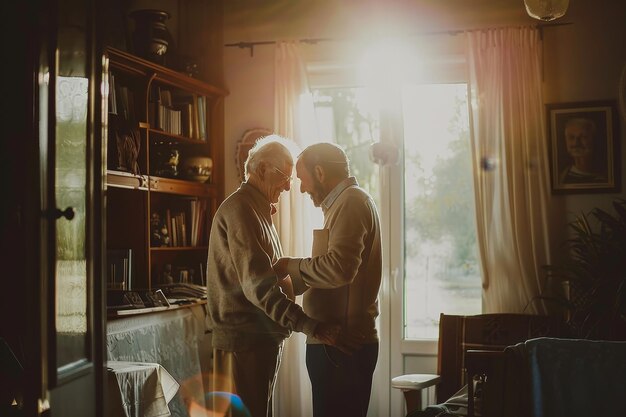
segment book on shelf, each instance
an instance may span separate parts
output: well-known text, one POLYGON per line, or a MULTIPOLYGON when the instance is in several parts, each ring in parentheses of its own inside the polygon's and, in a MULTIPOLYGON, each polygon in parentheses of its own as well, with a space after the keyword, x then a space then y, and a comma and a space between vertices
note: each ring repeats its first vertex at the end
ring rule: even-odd
POLYGON ((204 246, 203 234, 207 207, 207 201, 203 199, 190 201, 191 227, 191 246, 195 247, 200 246, 204 246))
POLYGON ((194 122, 193 105, 190 103, 186 103, 181 106, 181 111, 182 127, 183 127, 182 131, 182 135, 192 139, 196 137, 194 122))
POLYGON ((125 120, 130 121, 134 120, 134 112, 133 106, 134 100, 132 91, 128 87, 124 86, 119 86, 119 94, 117 95, 119 102, 117 107, 121 110, 121 115, 125 120))
POLYGON ((179 245, 182 246, 187 246, 185 231, 186 226, 185 225, 185 214, 181 212, 177 214, 177 223, 179 227, 177 232, 178 234, 179 245))
POLYGON ((170 214, 171 218, 171 234, 172 246, 177 247, 183 247, 189 245, 187 238, 187 231, 186 233, 187 223, 186 214, 183 212, 179 212, 174 214, 170 214))
POLYGON ((170 238, 170 246, 175 246, 173 239, 172 219, 170 209, 166 209, 165 218, 165 220, 170 238))
POLYGON ((191 137, 194 139, 200 139, 199 113, 199 96, 195 94, 194 93, 192 102, 193 108, 193 115, 194 135, 191 137))
POLYGON ((171 217, 171 238, 172 246, 174 247, 178 247, 179 245, 178 237, 178 233, 177 231, 178 229, 176 216, 171 217))
POLYGON ((111 113, 118 114, 117 105, 116 95, 115 82, 115 77, 113 73, 112 72, 109 76, 109 98, 108 96, 109 112, 111 113))
POLYGON ((198 96, 198 110, 199 130, 198 139, 203 140, 201 141, 206 141, 206 96, 198 96))
POLYGON ((107 249, 107 288, 110 289, 131 290, 132 286, 132 249, 107 249))

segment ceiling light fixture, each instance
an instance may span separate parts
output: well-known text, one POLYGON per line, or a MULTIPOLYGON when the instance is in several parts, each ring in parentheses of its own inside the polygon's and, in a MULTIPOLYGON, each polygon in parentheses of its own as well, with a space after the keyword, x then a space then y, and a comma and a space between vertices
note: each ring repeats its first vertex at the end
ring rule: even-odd
POLYGON ((534 18, 544 21, 551 21, 562 17, 566 12, 569 4, 569 0, 524 0, 524 2, 528 15, 534 18))

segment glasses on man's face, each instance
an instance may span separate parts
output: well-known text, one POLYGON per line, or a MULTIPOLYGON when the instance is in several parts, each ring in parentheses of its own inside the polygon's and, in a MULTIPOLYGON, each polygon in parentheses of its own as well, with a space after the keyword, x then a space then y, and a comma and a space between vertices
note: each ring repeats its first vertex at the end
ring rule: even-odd
POLYGON ((273 165, 273 170, 283 176, 284 183, 285 182, 289 182, 290 184, 293 180, 293 178, 282 171, 278 168, 274 166, 273 165))

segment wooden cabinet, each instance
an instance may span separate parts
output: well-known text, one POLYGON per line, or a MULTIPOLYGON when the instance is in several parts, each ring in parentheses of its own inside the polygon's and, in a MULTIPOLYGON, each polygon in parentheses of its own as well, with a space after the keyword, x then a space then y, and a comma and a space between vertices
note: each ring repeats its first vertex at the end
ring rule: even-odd
POLYGON ((106 173, 107 253, 131 253, 126 265, 108 261, 107 280, 110 288, 139 289, 150 289, 171 281, 204 284, 204 279, 210 221, 224 196, 223 98, 228 93, 222 89, 118 50, 107 47, 105 64, 108 86, 108 131, 106 173), (210 178, 203 176, 212 162, 210 178))

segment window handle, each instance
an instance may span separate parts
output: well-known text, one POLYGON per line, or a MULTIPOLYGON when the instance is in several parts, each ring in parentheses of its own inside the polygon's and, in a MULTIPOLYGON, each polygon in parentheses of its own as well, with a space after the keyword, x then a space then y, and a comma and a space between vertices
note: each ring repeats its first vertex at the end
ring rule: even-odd
POLYGON ((393 293, 397 293, 397 279, 399 271, 398 267, 396 267, 391 270, 392 289, 393 293))

